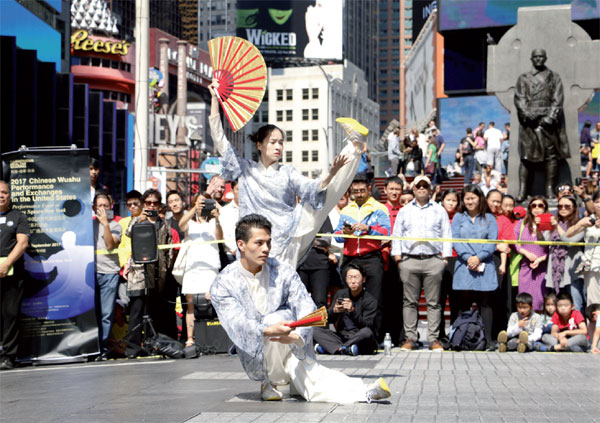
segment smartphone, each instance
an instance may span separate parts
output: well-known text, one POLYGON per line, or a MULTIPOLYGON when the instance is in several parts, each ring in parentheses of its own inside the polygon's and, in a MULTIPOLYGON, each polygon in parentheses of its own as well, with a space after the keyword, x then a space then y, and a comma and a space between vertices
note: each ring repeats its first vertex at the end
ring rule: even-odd
POLYGON ((113 220, 114 218, 114 211, 112 210, 105 210, 105 213, 108 220, 113 220))
POLYGON ((158 217, 158 210, 145 210, 144 213, 149 217, 158 217))
POLYGON ((580 186, 582 183, 582 179, 580 177, 576 177, 578 178, 575 178, 575 186, 580 186))
POLYGON ((340 305, 342 304, 344 299, 340 298, 337 298, 336 302, 339 306, 340 305))
POLYGON ((211 216, 211 212, 215 209, 216 205, 216 201, 213 199, 205 199, 204 202, 204 206, 201 212, 201 216, 203 217, 207 217, 211 216))

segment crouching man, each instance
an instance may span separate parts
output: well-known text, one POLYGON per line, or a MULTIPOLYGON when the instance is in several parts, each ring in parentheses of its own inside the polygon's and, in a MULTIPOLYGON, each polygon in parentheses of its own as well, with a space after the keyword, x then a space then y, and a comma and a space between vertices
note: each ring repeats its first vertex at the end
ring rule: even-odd
POLYGON ((211 299, 223 327, 236 346, 242 365, 250 378, 261 382, 261 399, 266 400, 281 400, 284 396, 277 387, 290 384, 290 394, 299 394, 308 401, 346 403, 384 399, 390 396, 389 388, 382 378, 367 386, 360 379, 348 377, 342 373, 323 367, 317 363, 312 346, 313 328, 304 327, 293 330, 285 325, 315 311, 315 305, 296 272, 292 267, 275 259, 268 258, 271 247, 271 223, 262 216, 252 213, 244 217, 236 225, 235 236, 241 259, 229 265, 217 276, 210 289, 211 299))
POLYGON ((352 263, 345 268, 346 273, 345 277, 348 288, 342 289, 336 293, 331 306, 328 311, 328 322, 335 324, 335 332, 327 328, 316 327, 314 333, 315 351, 319 353, 355 355, 364 354, 373 354, 377 346, 376 340, 373 329, 377 308, 377 300, 364 289, 365 273, 360 265, 352 263))

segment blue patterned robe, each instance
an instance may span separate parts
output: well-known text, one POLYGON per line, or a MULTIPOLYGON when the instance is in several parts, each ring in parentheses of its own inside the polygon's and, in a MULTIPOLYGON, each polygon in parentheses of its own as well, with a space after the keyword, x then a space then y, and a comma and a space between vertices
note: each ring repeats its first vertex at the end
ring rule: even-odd
MULTIPOLYGON (((264 351, 264 343, 263 330, 268 326, 264 323, 266 316, 276 314, 279 320, 297 320, 315 311, 316 307, 294 268, 269 257, 267 263, 269 274, 269 285, 267 295, 267 309, 264 315, 257 310, 251 298, 248 286, 241 273, 241 263, 237 261, 226 267, 214 281, 210 289, 211 301, 226 332, 236 346, 243 367, 251 379, 261 381, 267 379, 264 351)), ((303 327, 294 330, 304 341, 304 347, 293 344, 289 345, 293 354, 300 360, 316 361, 313 349, 313 327, 303 327)))
POLYGON ((274 164, 265 170, 263 164, 242 158, 237 151, 226 139, 223 132, 219 116, 211 116, 210 121, 212 137, 222 158, 222 177, 227 180, 238 180, 239 186, 239 214, 240 218, 252 213, 258 213, 267 218, 272 224, 272 244, 271 257, 283 258, 285 251, 295 234, 301 219, 303 203, 307 203, 315 210, 321 210, 325 203, 326 191, 321 188, 321 179, 312 180, 301 175, 294 167, 287 165, 274 164), (296 195, 300 198, 300 203, 296 203, 296 195))

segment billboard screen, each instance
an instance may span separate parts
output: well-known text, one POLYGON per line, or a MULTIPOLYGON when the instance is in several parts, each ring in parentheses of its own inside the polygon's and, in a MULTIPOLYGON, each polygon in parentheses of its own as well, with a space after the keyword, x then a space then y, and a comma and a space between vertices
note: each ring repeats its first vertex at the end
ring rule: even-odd
POLYGON ((413 0, 412 7, 412 41, 416 40, 427 19, 433 11, 437 9, 438 0, 413 0))
POLYGON ((572 10, 572 20, 598 19, 600 15, 600 3, 596 0, 481 0, 474 1, 462 0, 439 0, 440 18, 440 31, 470 28, 479 28, 499 26, 509 26, 517 24, 517 11, 519 7, 530 7, 534 6, 571 4, 572 10))
POLYGON ((289 0, 285 1, 253 0, 238 0, 237 4, 236 35, 253 43, 262 53, 266 61, 284 58, 306 58, 342 60, 342 0, 289 0))

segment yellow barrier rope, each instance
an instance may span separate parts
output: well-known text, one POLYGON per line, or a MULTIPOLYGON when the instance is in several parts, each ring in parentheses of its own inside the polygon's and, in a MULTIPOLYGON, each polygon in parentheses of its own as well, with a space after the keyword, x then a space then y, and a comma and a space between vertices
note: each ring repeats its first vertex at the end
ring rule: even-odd
MULTIPOLYGON (((536 245, 553 246, 551 245, 562 246, 600 246, 600 243, 571 242, 555 241, 496 240, 484 239, 457 239, 408 237, 386 236, 380 236, 368 235, 360 236, 340 234, 322 233, 317 233, 316 237, 333 237, 380 240, 383 241, 392 241, 396 240, 401 241, 436 242, 467 243, 486 244, 497 244, 501 243, 508 244, 536 245)), ((118 254, 119 248, 111 250, 96 250, 96 255, 105 255, 118 254)), ((177 244, 168 244, 158 245, 158 250, 174 248, 178 248, 184 245, 182 242, 177 244)), ((234 240, 214 240, 210 241, 195 242, 193 243, 199 245, 206 244, 214 244, 223 243, 234 240)))

